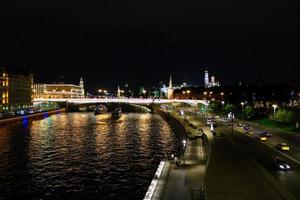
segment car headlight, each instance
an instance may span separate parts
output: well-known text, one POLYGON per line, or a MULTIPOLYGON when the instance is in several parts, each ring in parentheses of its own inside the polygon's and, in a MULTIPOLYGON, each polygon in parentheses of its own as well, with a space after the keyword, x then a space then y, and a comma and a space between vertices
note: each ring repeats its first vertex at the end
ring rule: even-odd
POLYGON ((283 165, 279 165, 279 166, 282 170, 284 167, 283 165))
POLYGON ((287 166, 288 170, 290 167, 288 164, 287 166))

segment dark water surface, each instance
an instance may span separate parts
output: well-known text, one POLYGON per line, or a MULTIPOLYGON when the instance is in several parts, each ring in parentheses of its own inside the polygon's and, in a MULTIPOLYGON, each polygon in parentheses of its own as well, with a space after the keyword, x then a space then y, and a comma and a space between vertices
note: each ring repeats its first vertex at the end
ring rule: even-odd
POLYGON ((91 113, 70 113, 54 115, 44 119, 35 121, 24 121, 20 123, 0 127, 0 199, 55 199, 139 199, 143 198, 159 163, 165 154, 169 155, 178 151, 178 139, 167 123, 159 115, 145 114, 124 114, 119 122, 114 122, 109 119, 109 115, 101 115, 95 116, 91 113))

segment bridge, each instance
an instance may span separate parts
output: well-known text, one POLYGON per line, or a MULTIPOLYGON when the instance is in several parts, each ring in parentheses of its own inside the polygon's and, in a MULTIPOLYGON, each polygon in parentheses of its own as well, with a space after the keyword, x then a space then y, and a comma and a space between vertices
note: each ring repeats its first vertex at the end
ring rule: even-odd
POLYGON ((124 99, 126 98, 80 98, 74 99, 76 98, 68 99, 54 99, 36 98, 35 100, 34 98, 34 103, 53 102, 59 102, 64 103, 62 102, 73 104, 81 104, 79 105, 87 104, 91 104, 112 103, 118 103, 139 104, 152 104, 150 103, 158 104, 173 103, 177 103, 198 104, 209 105, 208 101, 203 100, 189 99, 171 99, 173 100, 167 99, 152 99, 130 98, 124 99))

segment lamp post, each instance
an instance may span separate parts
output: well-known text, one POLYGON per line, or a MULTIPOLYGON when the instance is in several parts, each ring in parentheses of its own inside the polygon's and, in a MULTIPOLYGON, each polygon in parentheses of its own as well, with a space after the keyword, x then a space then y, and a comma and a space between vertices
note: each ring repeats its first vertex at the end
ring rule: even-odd
POLYGON ((187 94, 188 99, 189 98, 190 90, 187 90, 186 92, 187 94))
POLYGON ((183 145, 182 148, 183 151, 182 156, 184 163, 185 166, 185 158, 184 153, 186 148, 187 142, 185 138, 182 142, 183 145))
POLYGON ((206 99, 207 92, 205 92, 207 91, 203 92, 204 98, 205 101, 206 99))
POLYGON ((278 106, 279 105, 273 104, 272 106, 274 110, 274 117, 275 119, 276 110, 278 106))
POLYGON ((197 111, 197 107, 198 105, 196 101, 195 103, 195 114, 194 112, 195 116, 194 114, 195 118, 196 120, 197 111))
POLYGON ((244 110, 243 107, 244 109, 244 104, 246 103, 242 102, 241 101, 242 109, 242 118, 244 121, 244 110))
POLYGON ((186 91, 182 91, 183 97, 183 99, 185 99, 185 95, 186 91))
POLYGON ((224 114, 224 110, 223 112, 225 101, 221 101, 222 107, 222 117, 224 114))

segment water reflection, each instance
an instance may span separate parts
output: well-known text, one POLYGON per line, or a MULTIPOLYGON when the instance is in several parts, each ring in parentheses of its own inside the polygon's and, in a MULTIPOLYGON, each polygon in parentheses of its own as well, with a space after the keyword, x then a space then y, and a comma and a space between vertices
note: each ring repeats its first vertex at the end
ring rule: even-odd
POLYGON ((145 193, 160 160, 167 154, 174 153, 177 149, 178 138, 173 134, 168 124, 157 115, 145 114, 125 114, 118 122, 110 120, 110 115, 101 115, 95 116, 91 113, 71 113, 55 115, 36 121, 28 121, 24 127, 24 122, 3 127, 0 127, 0 190, 2 198, 32 198, 36 199, 57 198, 80 199, 84 198, 105 199, 142 199, 145 193))

